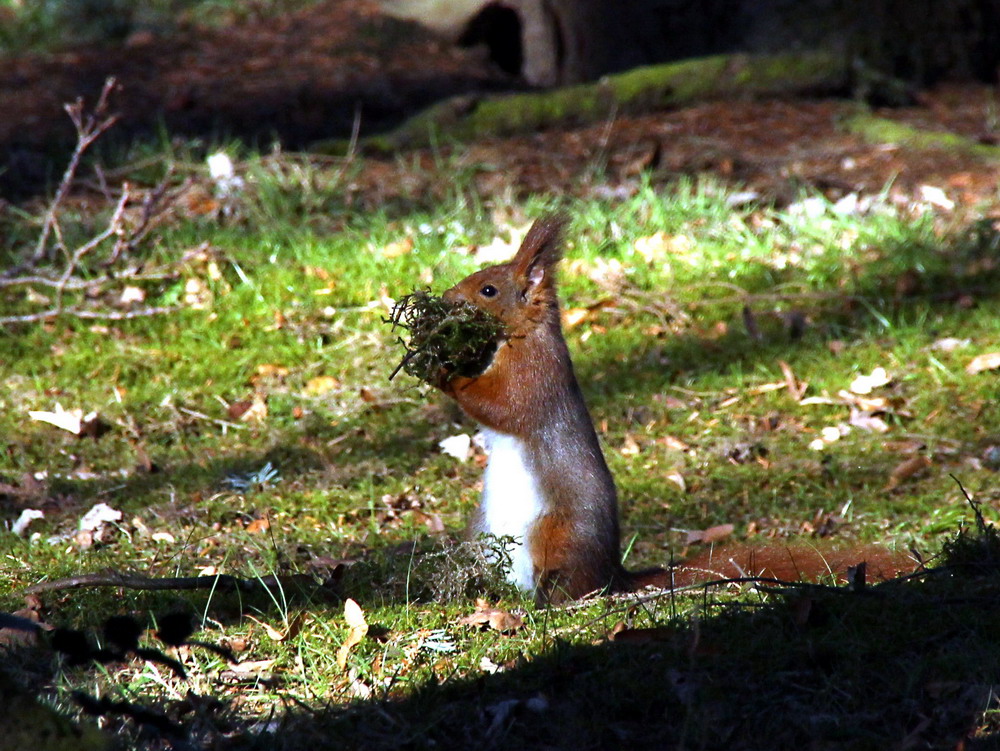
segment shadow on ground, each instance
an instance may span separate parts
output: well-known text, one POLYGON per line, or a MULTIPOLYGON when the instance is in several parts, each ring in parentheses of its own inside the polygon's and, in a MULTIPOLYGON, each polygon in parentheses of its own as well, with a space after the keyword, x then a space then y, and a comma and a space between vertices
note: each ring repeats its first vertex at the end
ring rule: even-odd
MULTIPOLYGON (((266 747, 277 751, 315 747, 382 749, 484 748, 565 749, 887 749, 891 748, 990 749, 997 747, 995 680, 1000 670, 1000 649, 994 636, 1000 617, 1000 580, 994 570, 954 567, 865 588, 783 587, 737 605, 717 603, 715 592, 706 590, 698 617, 671 622, 669 594, 641 604, 613 601, 605 624, 628 623, 640 612, 652 613, 661 626, 620 632, 613 642, 572 644, 554 637, 543 654, 511 660, 498 673, 466 678, 436 675, 417 687, 395 684, 391 675, 359 673, 359 681, 374 686, 375 697, 345 706, 290 710, 282 717, 255 724, 253 718, 236 719, 220 707, 194 720, 181 720, 195 743, 212 738, 211 747, 228 751, 266 747)), ((433 653, 417 656, 433 674, 433 653)), ((166 711, 171 717, 190 704, 186 699, 166 711)), ((503 636, 495 635, 495 653, 505 652, 503 636)), ((146 728, 146 742, 158 735, 146 728)))

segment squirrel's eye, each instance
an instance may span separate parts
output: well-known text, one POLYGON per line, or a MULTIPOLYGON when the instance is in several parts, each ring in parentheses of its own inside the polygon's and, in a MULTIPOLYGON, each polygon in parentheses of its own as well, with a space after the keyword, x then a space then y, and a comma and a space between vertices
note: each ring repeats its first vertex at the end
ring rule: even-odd
POLYGON ((497 288, 492 285, 487 284, 481 288, 480 293, 482 296, 489 298, 496 296, 498 292, 497 288))

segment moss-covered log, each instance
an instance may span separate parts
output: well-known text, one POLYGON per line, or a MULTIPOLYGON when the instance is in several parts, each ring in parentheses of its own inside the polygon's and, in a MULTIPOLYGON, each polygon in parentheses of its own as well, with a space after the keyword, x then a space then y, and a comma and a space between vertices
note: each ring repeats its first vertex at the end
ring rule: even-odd
POLYGON ((852 115, 843 122, 844 131, 854 134, 871 143, 894 143, 911 149, 955 151, 989 161, 1000 161, 1000 146, 984 144, 970 138, 955 133, 922 129, 886 118, 879 117, 867 112, 852 115))
MULTIPOLYGON (((359 146, 365 152, 385 152, 425 146, 437 138, 455 141, 468 141, 486 137, 527 133, 556 126, 598 122, 618 113, 634 113, 684 105, 700 99, 728 96, 757 96, 843 89, 847 85, 848 74, 842 62, 832 55, 813 53, 767 56, 718 56, 645 67, 605 77, 597 82, 544 91, 480 98, 458 97, 444 101, 414 116, 392 132, 362 139, 359 146)), ((313 149, 322 153, 346 153, 350 143, 342 139, 319 144, 313 149)))

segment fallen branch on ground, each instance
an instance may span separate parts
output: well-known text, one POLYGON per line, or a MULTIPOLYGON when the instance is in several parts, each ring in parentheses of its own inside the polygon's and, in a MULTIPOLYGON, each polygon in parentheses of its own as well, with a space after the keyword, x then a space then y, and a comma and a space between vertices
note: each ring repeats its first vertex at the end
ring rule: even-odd
POLYGON ((225 592, 238 591, 244 593, 264 592, 273 589, 283 589, 291 586, 317 589, 329 586, 328 582, 320 582, 315 577, 303 574, 271 575, 248 579, 243 579, 229 575, 198 576, 192 577, 166 577, 160 578, 114 571, 79 575, 35 584, 25 588, 24 593, 29 594, 79 588, 109 586, 148 591, 181 590, 197 590, 206 589, 225 592))
POLYGON ((55 300, 50 308, 38 312, 0 316, 0 325, 37 322, 63 316, 91 319, 119 320, 156 315, 173 311, 173 307, 152 306, 143 308, 107 309, 67 303, 66 296, 69 292, 88 293, 92 298, 102 292, 102 286, 111 281, 138 281, 151 278, 163 278, 163 274, 143 273, 139 265, 115 272, 110 269, 130 253, 146 238, 153 227, 155 218, 172 203, 173 194, 168 190, 173 171, 168 169, 165 179, 143 197, 138 217, 130 228, 126 210, 138 198, 128 182, 123 183, 117 199, 105 189, 108 200, 114 202, 112 213, 103 229, 73 248, 68 247, 61 220, 65 202, 76 180, 82 157, 99 137, 114 125, 119 116, 108 113, 109 99, 118 86, 114 78, 108 78, 93 109, 88 113, 81 98, 64 106, 76 130, 76 143, 58 187, 41 218, 41 227, 33 250, 23 262, 0 274, 0 288, 41 286, 53 289, 55 300), (90 279, 80 271, 100 249, 109 246, 106 256, 95 263, 106 272, 90 279), (63 266, 48 273, 38 268, 43 265, 54 263, 58 251, 64 256, 63 266))

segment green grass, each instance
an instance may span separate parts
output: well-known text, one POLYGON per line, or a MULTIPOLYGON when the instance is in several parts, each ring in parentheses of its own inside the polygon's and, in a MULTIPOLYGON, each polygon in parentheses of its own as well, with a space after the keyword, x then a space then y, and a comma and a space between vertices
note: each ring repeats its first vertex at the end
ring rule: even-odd
MULTIPOLYGON (((192 648, 187 683, 142 660, 67 669, 42 652, 17 652, 18 676, 66 708, 74 688, 163 709, 214 748, 300 748, 310 743, 351 747, 447 747, 459 739, 533 747, 794 748, 815 740, 823 747, 882 748, 913 736, 954 743, 970 727, 989 737, 994 709, 988 694, 1000 662, 993 640, 995 578, 941 575, 852 595, 807 589, 787 595, 749 586, 686 592, 641 602, 606 597, 568 609, 541 610, 467 561, 429 528, 436 518, 457 538, 477 496, 478 467, 440 454, 438 440, 474 428, 444 398, 404 375, 386 380, 403 354, 387 324, 386 301, 427 285, 439 292, 478 267, 463 247, 489 242, 498 232, 465 181, 453 183, 443 204, 418 198, 361 212, 343 195, 350 169, 249 157, 246 189, 230 216, 190 218, 177 211, 137 253, 149 267, 171 271, 166 278, 140 282, 148 305, 178 306, 169 314, 127 321, 60 320, 9 326, 0 333, 0 509, 8 520, 27 507, 46 511, 23 538, 1 530, 0 611, 22 608, 21 589, 38 581, 111 568, 155 575, 329 573, 337 560, 350 560, 336 594, 358 600, 372 629, 339 669, 335 655, 347 632, 340 599, 276 590, 260 595, 84 589, 42 595, 47 621, 92 630, 111 614, 134 613, 144 620, 181 608, 197 615, 203 641, 248 641, 241 659, 274 661, 237 675, 217 656, 192 648), (457 626, 478 594, 524 612, 525 626, 512 636, 457 626), (56 404, 98 413, 110 430, 99 438, 80 438, 28 417, 27 410, 52 410, 56 404), (73 537, 80 515, 100 501, 124 513, 105 540, 85 549, 73 537), (657 626, 654 638, 640 646, 596 644, 620 620, 632 628, 657 626), (303 610, 308 616, 298 634, 276 642, 252 617, 282 631, 303 610), (227 407, 265 398, 267 417, 247 422, 227 407), (188 689, 224 704, 184 714, 188 689), (270 463, 279 476, 242 488, 238 484, 270 463), (413 249, 393 258, 384 248, 409 236, 413 249), (488 677, 483 658, 502 670, 488 677)), ((994 519, 1000 496, 988 449, 1000 442, 997 371, 966 374, 971 357, 1000 348, 998 236, 987 224, 969 228, 883 206, 864 216, 799 217, 767 206, 727 207, 728 190, 711 182, 682 182, 665 189, 647 185, 625 202, 561 200, 573 217, 560 289, 566 309, 594 307, 566 336, 619 488, 630 567, 663 564, 685 552, 685 531, 732 522, 740 539, 752 528, 809 543, 799 531, 821 511, 839 516, 835 540, 876 541, 931 556, 973 518, 953 473, 994 519), (809 387, 803 396, 836 398, 859 375, 884 366, 893 380, 872 395, 889 399, 886 434, 853 429, 821 450, 810 448, 823 429, 850 422, 843 403, 799 403, 782 388, 781 360, 809 387), (891 473, 916 449, 930 466, 892 486, 891 473), (952 353, 932 346, 950 335, 970 342, 952 353), (741 311, 749 298, 757 336, 750 336, 741 311), (682 440, 690 450, 671 449, 664 438, 682 440)), ((8 316, 39 310, 22 286, 0 289, 0 307, 8 316)), ((30 248, 31 227, 8 216, 6 262, 30 248)), ((129 720, 111 720, 123 746, 143 744, 129 720)), ((516 209, 533 218, 556 202, 537 196, 516 209)), ((85 215, 65 220, 85 236, 105 219, 85 215)), ((111 306, 123 283, 107 282, 102 302, 111 306)))

